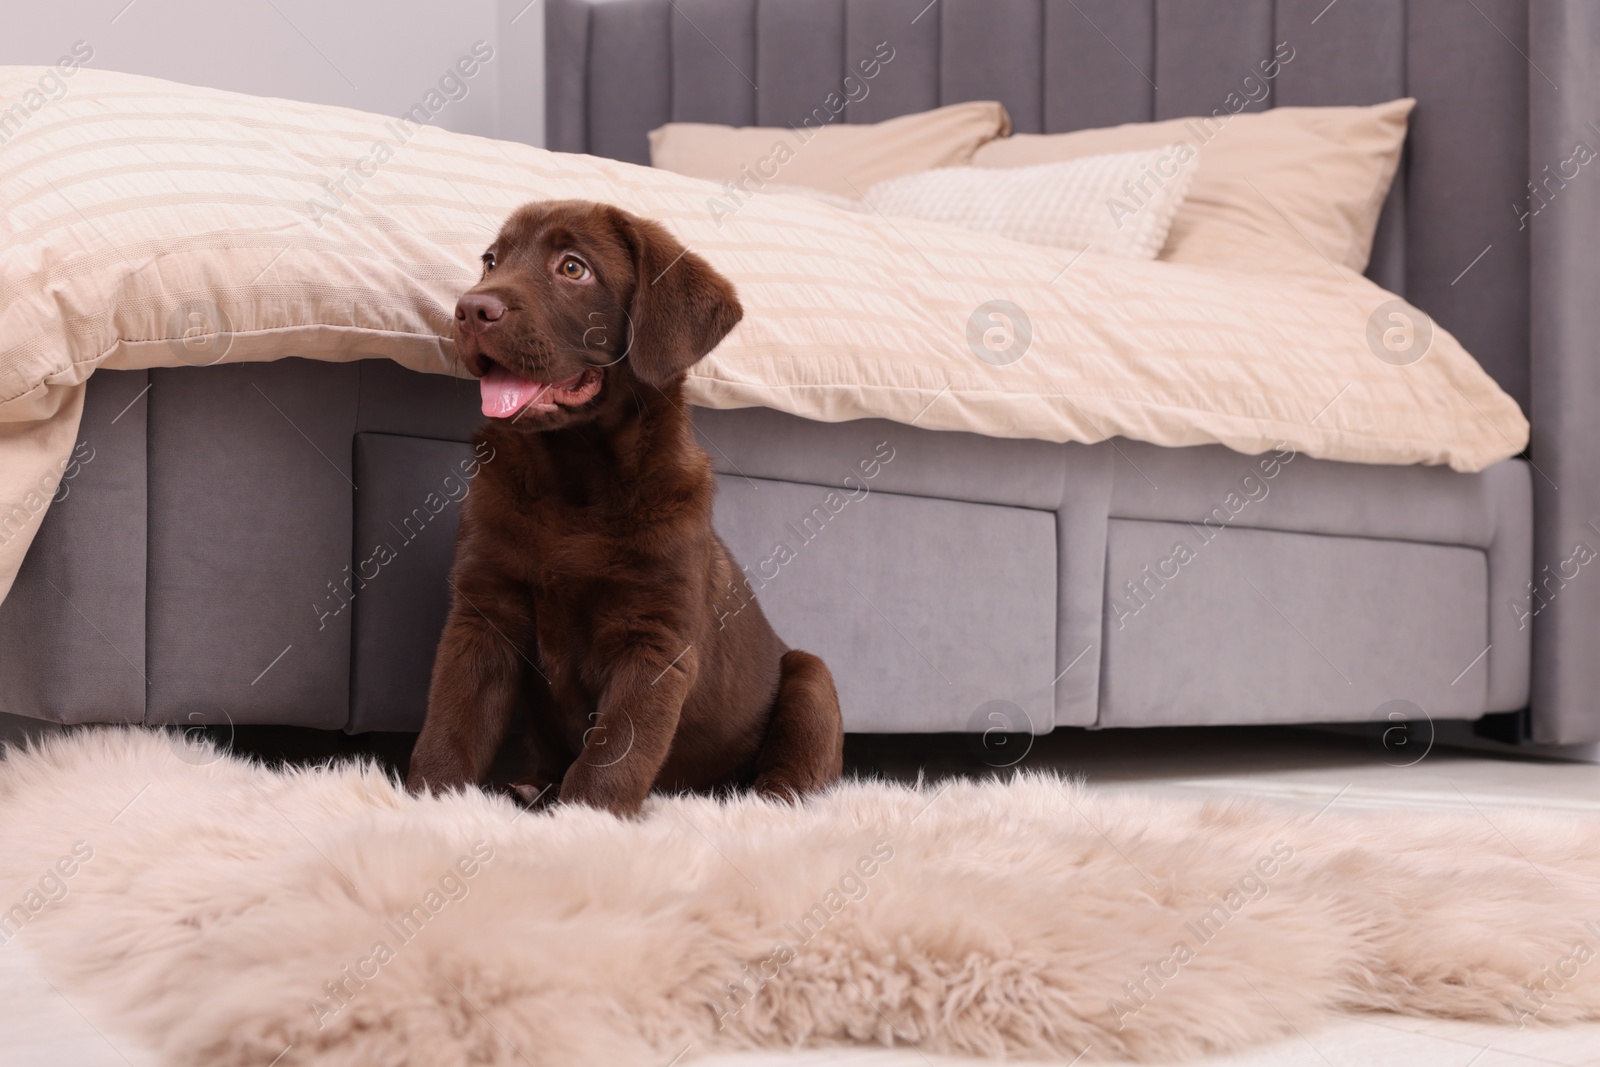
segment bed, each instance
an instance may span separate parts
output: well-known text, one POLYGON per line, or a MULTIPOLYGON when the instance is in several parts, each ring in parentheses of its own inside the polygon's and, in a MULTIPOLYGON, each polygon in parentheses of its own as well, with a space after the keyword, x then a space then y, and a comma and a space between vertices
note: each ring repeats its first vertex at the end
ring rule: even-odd
MULTIPOLYGON (((1293 455, 1244 509, 1216 511, 1264 459, 1215 445, 1172 448, 1121 438, 1090 444, 999 438, 871 419, 824 423, 762 408, 697 411, 697 427, 719 473, 718 528, 742 563, 760 573, 759 596, 780 635, 828 659, 853 732, 1048 731, 1052 728, 1473 718, 1526 709, 1525 734, 1548 744, 1600 740, 1600 717, 1589 703, 1600 584, 1582 573, 1577 544, 1600 544, 1584 420, 1600 389, 1589 348, 1596 255, 1578 236, 1600 221, 1600 194, 1575 180, 1539 219, 1509 211, 1542 161, 1566 159, 1598 86, 1585 56, 1600 22, 1578 4, 1482 4, 1481 17, 1447 4, 1248 2, 1208 5, 880 0, 762 3, 751 0, 552 0, 545 11, 549 147, 644 163, 648 131, 670 120, 772 125, 798 120, 841 75, 845 56, 892 38, 899 77, 848 110, 847 121, 873 121, 963 99, 1001 100, 1019 132, 1050 132, 1203 112, 1277 40, 1293 36, 1298 54, 1265 104, 1370 104, 1410 94, 1419 100, 1403 169, 1383 212, 1369 276, 1432 314, 1532 416, 1530 455, 1467 474, 1436 466, 1354 464, 1293 455), (818 505, 887 444, 869 493, 836 511, 818 505), (1170 563, 1178 540, 1191 543, 1193 563, 1170 563)), ((83 457, 49 512, 0 615, 3 711, 71 722, 272 722, 360 732, 419 728, 433 651, 446 610, 454 512, 449 477, 472 459, 468 438, 479 420, 472 383, 413 373, 381 359, 334 364, 283 358, 277 362, 97 372, 87 387, 83 457), (445 502, 403 530, 406 549, 353 599, 338 590, 390 524, 432 493, 445 502)))

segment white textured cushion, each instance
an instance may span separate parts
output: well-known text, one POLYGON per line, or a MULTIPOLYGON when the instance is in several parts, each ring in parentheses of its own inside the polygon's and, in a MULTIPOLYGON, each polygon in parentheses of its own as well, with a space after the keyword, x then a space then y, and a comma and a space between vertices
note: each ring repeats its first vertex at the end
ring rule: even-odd
POLYGON ((1176 144, 1149 151, 1102 154, 1070 161, 1007 169, 968 167, 938 169, 883 181, 866 192, 866 200, 883 214, 942 222, 1023 242, 1142 259, 1154 259, 1159 255, 1193 174, 1195 153, 1187 145, 1176 144))

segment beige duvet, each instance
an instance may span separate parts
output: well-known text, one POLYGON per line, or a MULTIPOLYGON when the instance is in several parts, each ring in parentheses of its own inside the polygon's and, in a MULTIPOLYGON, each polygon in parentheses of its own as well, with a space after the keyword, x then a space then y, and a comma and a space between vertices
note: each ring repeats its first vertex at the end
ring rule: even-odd
POLYGON ((1431 463, 1471 472, 1519 452, 1527 441, 1527 421, 1456 341, 1350 269, 1316 259, 1304 274, 1261 274, 1106 258, 1020 244, 933 224, 856 214, 790 195, 741 196, 700 180, 620 163, 461 135, 349 110, 244 96, 83 69, 50 78, 53 68, 0 68, 0 109, 16 100, 24 113, 0 111, 0 594, 8 588, 74 444, 85 378, 94 370, 301 357, 338 360, 385 356, 421 371, 453 373, 448 312, 503 215, 533 198, 597 198, 658 219, 738 284, 746 319, 691 375, 691 399, 712 408, 764 405, 827 422, 877 416, 933 429, 1089 443, 1118 435, 1171 446, 1218 442, 1248 454, 1283 444, 1315 457, 1371 463, 1431 463))

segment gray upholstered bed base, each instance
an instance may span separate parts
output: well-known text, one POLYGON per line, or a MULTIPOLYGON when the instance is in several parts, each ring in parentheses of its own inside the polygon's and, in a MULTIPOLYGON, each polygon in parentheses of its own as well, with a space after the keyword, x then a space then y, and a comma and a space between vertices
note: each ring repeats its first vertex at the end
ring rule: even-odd
MULTIPOLYGON (((697 412, 697 425, 719 472, 718 525, 782 636, 825 656, 838 678, 849 729, 878 731, 1364 720, 1400 699, 1437 718, 1469 718, 1526 704, 1530 633, 1509 607, 1530 571, 1530 470, 1515 460, 1470 477, 1438 468, 1353 466, 1291 455, 1248 457, 1219 448, 1165 449, 1124 440, 1087 447, 941 433, 875 420, 829 425, 753 409, 697 412)), ((289 359, 274 364, 97 374, 80 436, 94 450, 53 509, 0 616, 0 710, 66 721, 275 722, 361 731, 420 727, 434 647, 444 618, 457 503, 470 489, 477 396, 471 382, 416 375, 381 361, 338 366, 289 359)))
POLYGON ((1524 706, 1529 645, 1509 606, 1531 560, 1529 471, 1514 461, 1473 477, 1429 468, 1368 468, 1290 455, 1247 457, 1219 447, 1170 449, 1124 441, 1085 447, 930 432, 875 420, 829 426, 754 408, 699 414, 698 423, 723 473, 718 522, 744 565, 793 556, 762 592, 776 625, 839 665, 849 725, 868 730, 960 730, 977 726, 976 712, 993 700, 1016 704, 1036 727, 1364 720, 1394 700, 1408 700, 1437 718, 1464 718, 1524 706), (814 536, 797 521, 885 441, 893 451, 863 499, 844 505, 814 536))

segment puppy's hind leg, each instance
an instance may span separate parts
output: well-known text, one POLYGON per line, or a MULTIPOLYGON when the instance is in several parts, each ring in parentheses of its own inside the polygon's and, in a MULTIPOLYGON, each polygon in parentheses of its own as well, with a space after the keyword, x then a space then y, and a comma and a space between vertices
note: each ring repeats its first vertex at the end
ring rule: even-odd
POLYGON ((805 651, 791 650, 782 656, 779 688, 756 767, 755 789, 759 795, 792 800, 835 782, 841 775, 844 731, 838 698, 832 675, 822 660, 805 651))

